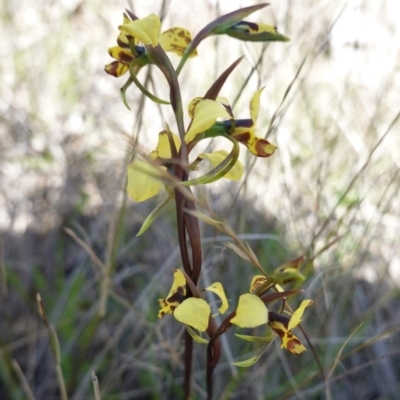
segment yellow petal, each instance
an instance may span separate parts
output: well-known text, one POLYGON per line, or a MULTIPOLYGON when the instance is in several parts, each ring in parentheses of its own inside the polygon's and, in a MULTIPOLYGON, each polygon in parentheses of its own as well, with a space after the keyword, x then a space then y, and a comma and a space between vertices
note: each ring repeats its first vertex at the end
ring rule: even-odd
POLYGON ((194 113, 194 111, 197 105, 201 100, 202 102, 202 97, 196 97, 189 103, 188 110, 188 114, 191 119, 193 119, 194 113))
MULTIPOLYGON (((199 155, 199 157, 207 158, 211 163, 215 167, 222 163, 228 156, 228 152, 224 150, 220 150, 215 152, 206 154, 199 155)), ((244 168, 241 162, 238 159, 235 164, 223 177, 224 178, 236 181, 241 179, 244 172, 244 168)))
POLYGON ((109 52, 110 56, 117 60, 121 61, 128 64, 134 59, 133 55, 130 49, 123 48, 119 46, 114 46, 108 49, 108 54, 109 52))
POLYGON ((181 270, 177 269, 173 269, 173 275, 174 279, 173 284, 168 294, 167 299, 168 299, 177 292, 181 292, 184 295, 186 295, 186 288, 185 290, 186 284, 186 279, 184 275, 181 270))
POLYGON ((277 321, 273 321, 269 323, 271 328, 278 334, 282 341, 281 348, 286 348, 290 352, 294 354, 299 354, 307 350, 306 349, 301 342, 282 322, 277 321))
MULTIPOLYGON (((159 39, 159 43, 164 50, 167 51, 173 52, 178 55, 182 56, 185 50, 191 41, 191 35, 189 31, 183 28, 177 27, 168 30, 162 33, 159 39)), ((197 51, 194 51, 190 57, 193 57, 197 55, 197 51)))
POLYGON ((299 339, 289 330, 285 334, 282 338, 282 343, 281 348, 285 348, 290 352, 293 354, 300 354, 307 350, 306 349, 299 339))
POLYGON ((159 37, 161 24, 158 16, 154 14, 150 14, 150 15, 144 18, 129 22, 129 23, 121 25, 119 28, 122 32, 132 36, 141 42, 146 45, 151 45, 154 47, 158 45, 158 39, 159 37))
POLYGON ((220 96, 218 96, 216 100, 220 103, 225 107, 230 107, 230 105, 228 99, 224 97, 220 96))
POLYGON ((300 305, 294 312, 291 317, 288 325, 288 329, 290 330, 297 326, 301 321, 302 316, 306 307, 310 306, 313 302, 312 300, 304 300, 300 305))
MULTIPOLYGON (((129 40, 126 35, 126 34, 120 31, 119 36, 118 34, 117 41, 118 45, 125 48, 129 48, 129 40)), ((131 22, 131 20, 124 12, 123 17, 123 24, 127 24, 131 22)))
POLYGON ((141 202, 157 195, 162 187, 162 182, 153 175, 160 175, 160 169, 166 170, 165 166, 158 168, 148 163, 137 160, 128 165, 127 170, 127 192, 132 199, 137 202, 141 202))
POLYGON ((186 143, 190 142, 199 134, 203 132, 212 127, 218 118, 222 118, 226 119, 230 118, 230 117, 226 110, 217 102, 212 100, 207 99, 205 100, 201 100, 197 105, 194 111, 194 115, 193 119, 185 136, 186 143))
POLYGON ((174 317, 180 322, 186 325, 188 325, 196 329, 201 332, 204 332, 207 328, 209 323, 209 319, 211 312, 210 307, 205 300, 198 298, 191 297, 182 302, 174 311, 174 317))
POLYGON ((258 275, 254 276, 251 282, 250 289, 250 293, 252 293, 259 287, 265 284, 268 280, 268 279, 266 276, 262 275, 258 275))
POLYGON ((121 76, 127 72, 129 68, 129 66, 119 61, 115 61, 111 63, 106 65, 105 67, 105 71, 109 74, 115 77, 117 77, 121 76))
POLYGON ((172 286, 166 298, 167 299, 158 299, 161 309, 158 316, 159 318, 163 317, 167 313, 172 313, 175 308, 183 301, 186 295, 186 280, 181 270, 177 269, 173 269, 174 280, 172 286))
POLYGON ((247 28, 249 31, 249 33, 260 33, 265 32, 274 33, 276 32, 276 28, 273 26, 262 23, 254 23, 252 24, 247 26, 247 28), (253 30, 252 27, 252 26, 254 26, 253 30))
POLYGON ((255 125, 258 117, 260 102, 260 97, 262 92, 264 88, 261 88, 255 92, 252 99, 250 103, 250 115, 254 125, 255 125))
MULTIPOLYGON (((159 133, 159 136, 158 145, 156 151, 156 152, 159 157, 166 159, 170 159, 172 156, 170 144, 168 136, 168 134, 165 130, 159 133)), ((180 141, 179 136, 175 135, 177 134, 172 133, 172 137, 175 144, 176 150, 179 151, 180 147, 180 141)))
POLYGON ((240 126, 236 127, 232 135, 235 139, 246 146, 250 151, 250 152, 259 157, 268 157, 272 155, 275 151, 277 147, 265 139, 254 136, 254 124, 251 126, 240 126))
POLYGON ((245 294, 240 296, 238 306, 236 311, 236 315, 230 322, 242 328, 251 328, 259 326, 268 322, 268 311, 266 306, 258 296, 251 294, 245 294))
POLYGON ((242 142, 249 148, 250 152, 259 157, 268 157, 272 155, 275 151, 277 147, 268 141, 262 138, 256 137, 252 138, 248 143, 242 142))
POLYGON ((282 41, 286 42, 290 40, 289 38, 283 35, 278 32, 276 27, 262 23, 257 23, 258 27, 257 32, 254 32, 254 34, 258 34, 258 35, 263 33, 272 34, 269 36, 269 40, 276 41, 282 41))
POLYGON ((236 38, 240 40, 262 42, 269 41, 281 41, 286 42, 291 40, 278 32, 276 28, 270 25, 245 21, 241 21, 230 28, 225 32, 230 36, 236 38))
POLYGON ((221 283, 219 282, 214 282, 214 283, 205 289, 205 290, 210 291, 214 293, 220 298, 222 303, 220 307, 218 309, 219 313, 222 314, 228 309, 228 301, 225 294, 224 289, 221 283))

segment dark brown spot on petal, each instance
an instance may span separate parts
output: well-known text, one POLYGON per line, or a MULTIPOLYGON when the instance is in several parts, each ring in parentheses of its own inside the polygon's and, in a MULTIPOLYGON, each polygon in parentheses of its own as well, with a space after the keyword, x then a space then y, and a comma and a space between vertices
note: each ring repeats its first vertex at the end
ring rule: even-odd
POLYGON ((185 298, 185 295, 181 292, 179 291, 180 287, 177 292, 172 295, 172 296, 167 299, 167 302, 170 303, 178 302, 179 304, 183 302, 185 298))
POLYGON ((271 327, 278 335, 281 339, 282 338, 285 336, 285 331, 278 329, 274 329, 276 328, 271 327))
POLYGON ((276 322, 282 323, 287 329, 288 325, 290 318, 291 317, 271 311, 269 311, 268 316, 269 316, 269 320, 271 323, 276 322))
POLYGON ((171 42, 170 44, 171 50, 168 51, 172 51, 174 52, 180 56, 184 55, 183 54, 184 50, 181 46, 172 44, 171 42))
POLYGON ((128 64, 129 63, 134 60, 133 54, 132 56, 127 54, 128 53, 123 52, 119 52, 118 54, 118 58, 120 61, 128 64))
POLYGON ((115 77, 118 77, 118 75, 117 73, 120 62, 119 61, 115 61, 105 66, 105 72, 115 77))
POLYGON ((288 351, 289 351, 296 354, 299 352, 295 351, 297 347, 302 346, 302 344, 298 338, 297 337, 295 338, 291 338, 287 343, 287 347, 288 351))
POLYGON ((275 148, 271 147, 271 143, 264 139, 257 138, 255 145, 256 153, 257 151, 257 156, 262 157, 268 157, 272 155, 274 151, 274 149, 275 148))
POLYGON ((259 25, 256 23, 245 21, 240 21, 239 23, 232 27, 232 29, 241 31, 242 32, 250 33, 254 32, 258 32, 259 28, 259 25))
POLYGON ((129 49, 130 47, 129 48, 129 43, 127 43, 123 41, 119 38, 117 38, 117 44, 120 46, 118 47, 125 48, 129 49))
POLYGON ((249 142, 251 137, 251 133, 249 132, 244 132, 237 134, 233 133, 233 135, 232 136, 238 141, 244 144, 250 143, 249 142))

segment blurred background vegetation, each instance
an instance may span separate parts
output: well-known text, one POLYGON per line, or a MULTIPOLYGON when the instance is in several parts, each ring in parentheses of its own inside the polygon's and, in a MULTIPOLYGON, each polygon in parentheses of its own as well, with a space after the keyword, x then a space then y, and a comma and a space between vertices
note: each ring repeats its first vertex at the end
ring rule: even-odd
MULTIPOLYGON (((165 296, 172 281, 171 269, 180 267, 173 208, 169 207, 145 235, 135 237, 143 220, 160 199, 137 205, 125 197, 124 167, 137 151, 151 151, 165 120, 173 127, 173 113, 144 99, 137 89, 128 91, 132 112, 123 107, 118 91, 126 79, 115 79, 103 73, 104 64, 111 62, 106 50, 114 44, 125 7, 142 17, 154 12, 163 15, 163 28, 182 25, 194 34, 216 16, 259 1, 177 0, 155 1, 45 0, 4 0, 0 5, 1 20, 0 109, 0 399, 59 399, 63 379, 69 399, 92 399, 91 370, 97 374, 103 399, 179 399, 183 380, 182 331, 171 318, 157 319, 157 299, 165 296), (47 317, 58 336, 60 355, 58 370, 47 330, 37 308, 36 293, 40 293, 47 317), (109 275, 110 289, 104 316, 99 314, 105 277, 109 275)), ((398 24, 399 6, 396 0, 301 1, 277 0, 248 19, 278 25, 279 31, 291 38, 291 43, 248 44, 224 37, 208 39, 200 45, 198 58, 189 61, 181 79, 184 102, 204 93, 212 82, 237 56, 246 55, 221 94, 235 104, 235 117, 247 118, 249 101, 255 90, 265 85, 258 124, 260 137, 271 128, 269 139, 279 147, 272 158, 255 160, 241 153, 248 175, 238 184, 219 182, 195 192, 253 248, 267 272, 293 256, 306 255, 304 295, 292 300, 293 307, 304 297, 314 299, 315 305, 306 311, 304 326, 326 371, 327 385, 323 384, 311 351, 296 357, 279 350, 278 340, 256 365, 246 370, 230 366, 230 362, 252 356, 256 346, 236 340, 231 331, 226 337, 222 359, 216 370, 215 392, 220 399, 320 399, 325 398, 396 399, 400 390, 400 315, 399 186, 400 30, 398 24)), ((205 258, 202 286, 217 279, 224 284, 233 310, 239 294, 245 292, 256 270, 225 247, 229 239, 205 225, 202 234, 205 258)), ((204 347, 196 346, 194 398, 204 399, 204 347)), ((169 93, 160 73, 152 67, 138 75, 161 99, 169 93)))

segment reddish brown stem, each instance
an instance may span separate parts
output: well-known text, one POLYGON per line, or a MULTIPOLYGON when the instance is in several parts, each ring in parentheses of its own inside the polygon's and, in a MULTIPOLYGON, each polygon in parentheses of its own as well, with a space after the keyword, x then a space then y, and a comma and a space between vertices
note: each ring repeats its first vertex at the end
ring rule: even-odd
POLYGON ((229 329, 232 325, 230 322, 232 318, 236 315, 236 310, 226 317, 220 326, 215 331, 215 326, 213 321, 210 317, 210 323, 207 332, 210 336, 210 340, 207 347, 207 373, 206 377, 207 383, 207 399, 212 400, 213 394, 213 372, 219 360, 221 352, 221 349, 219 337, 229 329))
POLYGON ((193 340, 192 338, 186 330, 185 333, 185 361, 184 384, 184 398, 185 400, 189 400, 191 397, 191 384, 192 364, 193 344, 193 340))

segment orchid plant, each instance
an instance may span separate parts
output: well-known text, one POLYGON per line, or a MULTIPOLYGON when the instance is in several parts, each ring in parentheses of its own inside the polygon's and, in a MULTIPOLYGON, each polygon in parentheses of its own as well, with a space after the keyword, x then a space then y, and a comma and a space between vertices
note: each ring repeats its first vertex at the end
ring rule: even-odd
POLYGON ((105 66, 105 71, 112 76, 119 77, 127 74, 128 78, 120 91, 124 104, 129 108, 126 96, 127 89, 133 84, 146 96, 158 104, 171 106, 174 113, 178 135, 166 124, 159 134, 157 147, 146 156, 136 159, 127 166, 127 192, 134 202, 145 201, 157 195, 165 187, 166 197, 145 220, 138 234, 143 234, 160 214, 164 206, 170 201, 175 201, 179 244, 181 255, 182 269, 174 269, 172 287, 164 299, 159 300, 159 319, 171 313, 174 319, 185 326, 185 364, 184 387, 185 399, 190 399, 193 341, 207 347, 207 391, 209 400, 213 395, 213 372, 220 358, 220 336, 233 326, 250 329, 265 325, 268 332, 262 336, 235 334, 240 339, 264 344, 260 351, 250 359, 236 362, 237 366, 248 367, 256 362, 276 336, 281 339, 281 347, 293 354, 300 354, 307 349, 291 331, 299 326, 305 309, 312 304, 312 300, 304 300, 294 312, 287 303, 287 297, 301 292, 301 290, 284 290, 282 286, 303 281, 304 277, 299 270, 303 257, 287 262, 270 273, 266 273, 249 247, 242 244, 242 252, 249 254, 249 259, 262 273, 252 279, 249 291, 241 295, 236 303, 230 305, 221 282, 215 282, 204 289, 200 289, 199 282, 202 266, 202 252, 199 219, 224 229, 224 223, 218 224, 214 218, 208 217, 196 210, 197 201, 191 190, 192 186, 209 184, 220 179, 241 180, 245 170, 239 160, 239 144, 243 144, 255 157, 269 157, 275 152, 276 146, 255 133, 262 89, 255 91, 250 103, 249 119, 236 119, 228 100, 219 96, 219 92, 233 70, 239 65, 242 57, 226 69, 203 96, 196 96, 186 107, 191 122, 185 129, 183 106, 179 81, 179 74, 189 59, 198 56, 197 47, 205 39, 213 35, 227 35, 238 40, 260 42, 273 41, 288 42, 288 38, 278 32, 275 27, 261 23, 250 22, 243 20, 250 14, 269 5, 261 4, 240 9, 220 17, 206 26, 192 39, 190 32, 182 28, 172 28, 162 32, 160 19, 155 13, 141 19, 128 10, 124 14, 116 45, 107 51, 116 60, 105 66), (161 70, 170 88, 170 100, 160 99, 143 86, 137 76, 142 67, 153 65, 161 70), (220 137, 230 142, 228 149, 223 148, 211 153, 201 153, 195 159, 191 159, 191 152, 201 140, 220 137), (214 293, 221 302, 217 312, 223 316, 231 306, 232 310, 218 327, 212 314, 210 304, 203 298, 205 291, 214 293), (203 160, 208 160, 213 169, 201 176, 193 178, 191 174, 203 160), (171 51, 181 57, 179 65, 175 69, 166 53, 171 51))

